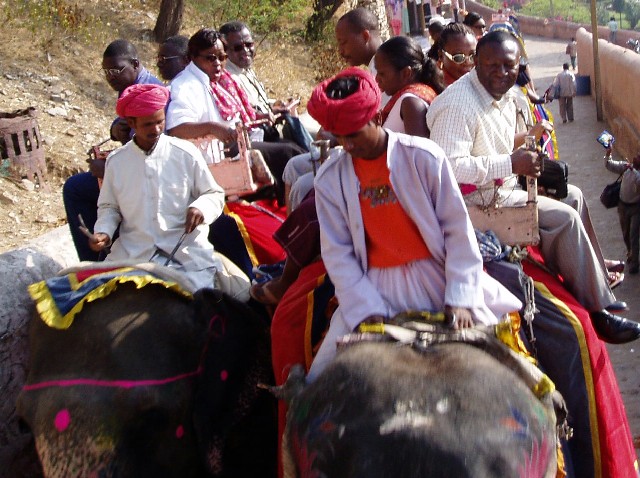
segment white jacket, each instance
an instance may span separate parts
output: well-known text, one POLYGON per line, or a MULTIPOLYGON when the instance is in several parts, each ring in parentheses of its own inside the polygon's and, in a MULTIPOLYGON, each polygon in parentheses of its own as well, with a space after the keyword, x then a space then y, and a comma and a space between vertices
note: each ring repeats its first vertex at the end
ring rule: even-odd
MULTIPOLYGON (((403 208, 416 224, 435 261, 443 267, 445 274, 445 303, 451 306, 474 308, 484 305, 481 278, 483 265, 473 229, 461 194, 449 164, 442 149, 430 140, 387 131, 388 135, 387 160, 392 186, 403 208)), ((350 156, 344 151, 340 156, 330 158, 319 171, 315 181, 317 211, 320 224, 322 256, 336 291, 343 317, 352 329, 365 318, 386 309, 383 299, 367 277, 368 266, 364 227, 358 197, 359 185, 350 156)))

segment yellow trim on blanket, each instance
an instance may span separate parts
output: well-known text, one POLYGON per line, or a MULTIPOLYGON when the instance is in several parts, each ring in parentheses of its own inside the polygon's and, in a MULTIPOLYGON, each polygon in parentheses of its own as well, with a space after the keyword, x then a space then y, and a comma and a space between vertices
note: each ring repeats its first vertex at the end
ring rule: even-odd
POLYGON ((229 216, 234 219, 237 225, 242 238, 244 242, 250 259, 254 266, 260 265, 259 264, 250 236, 242 219, 239 215, 231 211, 225 203, 224 212, 229 216))
POLYGON ((364 333, 385 334, 385 324, 381 322, 379 323, 363 323, 359 324, 358 329, 359 333, 364 333))
POLYGON ((556 389, 555 385, 551 379, 545 374, 543 374, 539 382, 534 386, 532 390, 536 397, 540 399, 554 392, 556 389))
MULTIPOLYGON (((519 334, 521 327, 521 320, 518 312, 509 313, 509 320, 496 324, 496 337, 514 352, 523 357, 537 366, 537 360, 530 354, 521 338, 519 334)), ((554 382, 544 373, 539 382, 532 387, 532 392, 540 399, 556 390, 554 382)))
POLYGON ((602 462, 600 444, 600 439, 597 415, 595 394, 594 389, 594 379, 592 373, 591 362, 582 325, 579 320, 573 312, 564 302, 553 295, 546 285, 538 281, 534 281, 535 288, 547 299, 554 304, 559 311, 567 318, 574 329, 580 349, 581 359, 583 366, 585 382, 587 387, 589 410, 589 420, 592 433, 592 443, 594 462, 594 478, 602 478, 602 462))
MULTIPOLYGON (((36 303, 36 308, 42 320, 50 327, 63 330, 70 327, 76 314, 82 310, 85 304, 107 296, 117 289, 118 284, 129 282, 133 282, 138 290, 148 284, 161 285, 186 298, 192 299, 193 295, 175 282, 163 280, 148 274, 137 276, 122 276, 116 277, 107 282, 102 284, 84 296, 64 317, 56 305, 45 280, 28 286, 29 294, 36 303)), ((69 274, 69 280, 76 291, 79 284, 75 274, 69 274)), ((122 272, 134 270, 134 268, 122 268, 122 272)))
POLYGON ((316 286, 307 295, 307 306, 304 336, 304 344, 305 362, 306 370, 308 371, 314 358, 313 354, 312 333, 312 329, 314 306, 314 294, 316 289, 323 284, 326 276, 326 274, 321 274, 316 280, 316 286))
POLYGON ((508 314, 509 320, 501 322, 496 325, 496 336, 500 342, 504 344, 519 355, 523 356, 532 363, 537 365, 537 361, 529 352, 519 335, 519 332, 521 328, 521 321, 519 313, 516 311, 508 314))

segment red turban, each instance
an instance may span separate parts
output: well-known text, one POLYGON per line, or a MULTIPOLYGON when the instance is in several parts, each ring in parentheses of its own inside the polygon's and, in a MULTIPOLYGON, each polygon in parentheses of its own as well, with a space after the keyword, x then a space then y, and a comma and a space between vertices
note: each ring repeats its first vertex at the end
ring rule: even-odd
POLYGON ((155 84, 135 84, 128 87, 123 91, 116 104, 116 111, 117 115, 123 118, 130 117, 140 117, 152 115, 159 110, 164 109, 168 101, 170 93, 166 87, 155 84))
POLYGON ((316 86, 307 105, 308 112, 324 129, 336 135, 341 136, 352 134, 363 128, 366 124, 376 116, 380 106, 381 94, 378 86, 374 78, 369 72, 357 67, 352 67, 344 70, 335 76, 324 81, 316 86), (342 99, 333 99, 328 97, 326 93, 327 86, 334 80, 347 77, 354 77, 359 81, 358 91, 342 99))

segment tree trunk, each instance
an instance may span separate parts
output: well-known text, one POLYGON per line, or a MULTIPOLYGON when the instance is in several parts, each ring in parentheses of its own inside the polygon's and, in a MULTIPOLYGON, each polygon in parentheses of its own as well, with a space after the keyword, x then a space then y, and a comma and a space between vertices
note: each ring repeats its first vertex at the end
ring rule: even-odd
POLYGON ((349 10, 361 7, 367 8, 373 12, 378 19, 378 23, 381 37, 384 42, 391 37, 388 19, 386 13, 386 8, 384 0, 347 0, 347 5, 349 10))
POLYGON ((314 0, 314 11, 307 21, 306 28, 306 37, 310 40, 317 40, 323 37, 325 27, 327 22, 335 13, 342 4, 343 4, 344 0, 314 0))
POLYGON ((184 8, 184 0, 162 0, 156 24, 153 31, 156 42, 161 43, 169 37, 172 36, 177 35, 181 27, 184 8))

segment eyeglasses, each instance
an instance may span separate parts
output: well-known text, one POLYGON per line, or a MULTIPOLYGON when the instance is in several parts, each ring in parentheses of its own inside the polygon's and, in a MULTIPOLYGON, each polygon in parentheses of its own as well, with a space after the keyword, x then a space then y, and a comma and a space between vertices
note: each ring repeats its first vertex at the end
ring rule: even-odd
POLYGON ((255 43, 246 41, 241 43, 240 43, 233 46, 232 50, 235 52, 240 52, 244 50, 244 49, 248 49, 250 50, 254 47, 255 43))
POLYGON ((196 56, 203 58, 212 63, 216 62, 217 61, 221 63, 222 63, 227 60, 228 56, 227 54, 223 53, 219 54, 199 55, 196 56))
POLYGON ((169 60, 180 58, 182 57, 181 55, 171 56, 166 56, 158 55, 157 58, 157 63, 163 63, 169 60))
POLYGON ((457 64, 462 64, 466 62, 466 61, 473 62, 475 56, 475 52, 472 53, 468 55, 461 53, 456 54, 452 55, 446 51, 442 50, 445 56, 451 61, 457 64))
POLYGON ((120 68, 102 68, 102 70, 105 76, 118 76, 123 72, 127 65, 124 66, 120 68))

